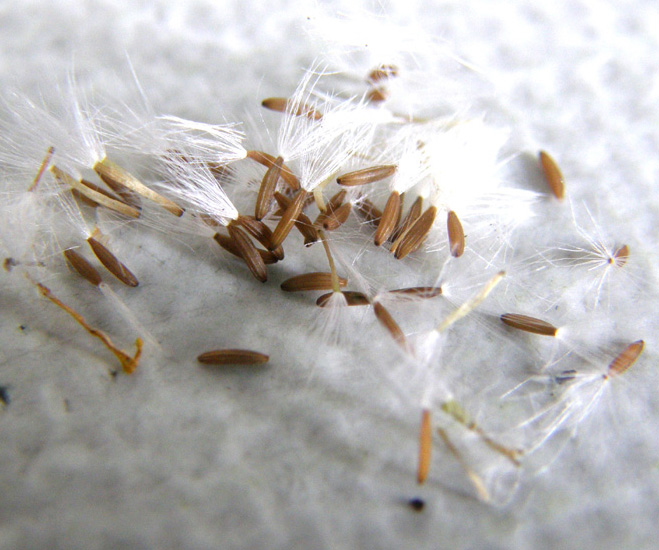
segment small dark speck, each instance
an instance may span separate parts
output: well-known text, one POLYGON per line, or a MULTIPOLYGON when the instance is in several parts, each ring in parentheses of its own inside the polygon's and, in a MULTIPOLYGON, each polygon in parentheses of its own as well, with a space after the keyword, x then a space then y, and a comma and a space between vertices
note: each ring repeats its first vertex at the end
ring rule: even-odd
POLYGON ((64 409, 66 413, 71 412, 71 408, 69 399, 67 398, 65 398, 63 402, 64 404, 64 409))
POLYGON ((7 406, 9 405, 11 400, 10 397, 9 392, 9 388, 6 386, 0 386, 0 400, 3 404, 7 406))
POLYGON ((112 379, 115 381, 118 375, 118 370, 110 370, 109 373, 112 379))
POLYGON ((20 325, 19 328, 22 332, 23 331, 27 330, 27 326, 25 325, 20 325))
POLYGON ((408 501, 408 505, 416 512, 420 512, 424 509, 425 505, 425 501, 420 498, 413 498, 408 501))

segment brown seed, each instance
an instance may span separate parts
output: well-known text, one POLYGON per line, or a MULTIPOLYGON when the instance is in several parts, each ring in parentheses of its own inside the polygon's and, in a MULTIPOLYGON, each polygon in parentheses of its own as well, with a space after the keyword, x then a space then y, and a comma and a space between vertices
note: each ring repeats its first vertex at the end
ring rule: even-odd
POLYGON ((314 223, 315 226, 319 228, 323 226, 328 217, 332 215, 333 212, 343 205, 343 202, 347 194, 346 190, 342 190, 337 193, 329 200, 325 206, 325 210, 320 212, 314 223))
POLYGON ((267 98, 262 101, 262 106, 270 110, 290 114, 296 116, 304 116, 312 120, 319 120, 322 118, 322 114, 311 106, 288 99, 279 97, 273 97, 271 98, 267 98))
POLYGON ((402 204, 399 192, 393 191, 389 196, 376 231, 374 239, 374 243, 376 246, 380 246, 387 240, 394 230, 400 218, 402 204))
POLYGON ((218 365, 250 365, 263 364, 268 362, 269 356, 259 352, 237 349, 223 349, 210 351, 203 353, 197 357, 198 362, 203 364, 218 365))
MULTIPOLYGON (((272 232, 266 224, 250 216, 245 216, 239 215, 237 222, 254 238, 266 248, 270 248, 272 237, 272 232)), ((272 251, 279 261, 284 259, 284 249, 280 246, 273 250, 272 251)))
POLYGON ((404 334, 389 312, 383 305, 376 301, 373 305, 375 314, 378 320, 400 346, 406 348, 407 342, 404 334))
MULTIPOLYGON (((273 156, 261 151, 251 150, 247 152, 247 157, 264 166, 269 169, 274 164, 276 160, 273 156)), ((300 187, 299 180, 285 164, 282 164, 281 169, 280 176, 292 190, 298 190, 300 187)))
POLYGON ((608 365, 607 376, 616 376, 622 374, 632 366, 641 354, 644 348, 644 340, 639 340, 630 344, 608 365))
POLYGON ((382 80, 396 77, 398 74, 398 69, 395 65, 387 64, 382 64, 370 71, 368 77, 368 81, 373 82, 378 82, 382 80))
POLYGON ((135 276, 124 264, 119 261, 113 253, 97 240, 93 237, 89 237, 87 241, 93 252, 99 260, 113 276, 123 283, 128 286, 134 287, 138 286, 139 282, 135 276))
POLYGON ((610 263, 614 263, 618 267, 623 267, 626 263, 628 259, 630 251, 628 245, 624 245, 616 250, 610 262, 610 263))
POLYGON ((558 328, 545 321, 525 315, 517 314, 503 314, 500 318, 503 323, 513 328, 535 334, 555 337, 558 331, 558 328))
POLYGON ((283 159, 280 155, 270 167, 269 167, 264 176, 257 196, 255 207, 255 217, 258 221, 264 218, 270 209, 277 183, 279 179, 283 162, 283 159))
POLYGON ((131 218, 138 218, 140 215, 140 210, 128 205, 122 201, 118 200, 105 191, 92 184, 91 185, 85 180, 77 180, 53 164, 49 169, 52 173, 58 182, 70 188, 93 202, 94 204, 103 206, 131 218))
POLYGON ((267 282, 267 269, 264 261, 256 248, 245 232, 235 223, 231 222, 227 227, 229 234, 245 263, 255 278, 261 282, 267 282))
MULTIPOLYGON (((224 235, 220 233, 216 233, 213 238, 225 250, 235 256, 242 259, 242 256, 240 251, 231 237, 224 235)), ((274 264, 279 260, 272 252, 260 249, 256 249, 266 265, 274 264)))
POLYGON ((539 151, 539 158, 545 177, 545 179, 549 187, 556 198, 560 200, 564 198, 565 190, 565 185, 563 176, 558 166, 552 157, 544 151, 539 151))
POLYGON ((345 203, 335 210, 329 215, 326 218, 323 222, 322 226, 324 230, 331 231, 335 230, 339 227, 348 219, 351 209, 351 203, 345 203))
POLYGON ((337 183, 344 186, 359 186, 380 181, 390 176, 395 172, 397 167, 394 165, 380 165, 351 172, 343 175, 337 178, 337 183))
POLYGON ((375 103, 379 103, 385 101, 389 95, 385 87, 372 87, 367 91, 366 95, 366 99, 370 102, 375 103))
POLYGON ((465 245, 465 238, 462 225, 457 215, 451 210, 448 214, 447 225, 450 251, 452 256, 459 257, 464 253, 465 245))
POLYGON ((417 477, 418 484, 423 484, 427 478, 430 469, 432 450, 432 437, 431 414, 429 410, 423 409, 422 415, 419 439, 419 451, 417 477))
POLYGON ((96 162, 92 168, 107 185, 111 186, 118 186, 126 188, 158 204, 174 215, 180 217, 184 213, 184 209, 165 197, 147 187, 134 176, 115 163, 104 157, 103 160, 96 162))
POLYGON ((93 285, 98 286, 102 283, 102 279, 96 268, 74 249, 68 249, 63 252, 64 257, 72 268, 81 276, 93 285))
MULTIPOLYGON (((318 232, 311 221, 302 211, 298 216, 296 221, 295 226, 305 239, 304 242, 305 246, 315 243, 319 240, 318 232)), ((275 197, 281 209, 285 210, 289 206, 292 201, 280 193, 275 192, 275 197)))
POLYGON ((270 250, 274 249, 280 246, 288 235, 303 209, 308 193, 305 189, 301 189, 296 196, 286 209, 273 232, 270 250))
POLYGON ((418 218, 421 215, 423 207, 423 198, 419 195, 408 211, 406 215, 392 234, 390 240, 394 243, 391 250, 393 253, 398 246, 399 237, 400 238, 418 218))
POLYGON ((48 148, 45 156, 41 163, 39 168, 31 184, 26 191, 31 192, 36 188, 39 183, 51 160, 54 153, 54 148, 52 146, 48 148))
POLYGON ((442 287, 411 287, 407 288, 392 290, 388 291, 389 293, 403 295, 412 297, 425 299, 432 298, 438 296, 442 294, 442 287))
POLYGON ((371 201, 364 197, 361 197, 355 204, 358 214, 368 223, 372 225, 378 225, 382 217, 382 213, 371 201))
POLYGON ((418 249, 423 243, 431 230, 436 216, 437 210, 435 206, 430 206, 400 238, 394 254, 397 259, 401 259, 418 249))
MULTIPOLYGON (((348 306, 362 306, 369 305, 369 301, 367 297, 363 293, 354 291, 341 291, 344 297, 348 306)), ((331 293, 324 294, 317 299, 316 305, 320 307, 325 307, 328 303, 334 292, 329 292, 331 293)))
MULTIPOLYGON (((309 291, 328 290, 332 289, 332 274, 323 272, 313 272, 296 276, 288 279, 281 284, 281 289, 288 292, 309 291)), ((344 288, 347 284, 347 279, 339 277, 339 286, 344 288)))

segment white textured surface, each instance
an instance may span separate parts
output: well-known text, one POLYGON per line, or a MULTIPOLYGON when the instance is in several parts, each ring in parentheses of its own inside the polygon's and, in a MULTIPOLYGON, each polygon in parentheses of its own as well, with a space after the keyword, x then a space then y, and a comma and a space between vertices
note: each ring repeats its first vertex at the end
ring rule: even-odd
MULTIPOLYGON (((201 240, 190 248, 159 236, 126 229, 124 238, 113 238, 123 258, 141 277, 138 291, 116 289, 164 344, 162 357, 147 356, 134 377, 107 375, 114 359, 13 273, 1 273, 0 385, 8 386, 12 402, 0 412, 0 548, 585 548, 649 548, 656 544, 659 488, 657 371, 657 325, 653 302, 646 299, 617 320, 622 333, 646 340, 646 354, 589 419, 547 473, 524 478, 517 502, 502 511, 446 488, 463 483, 442 479, 444 458, 437 458, 431 480, 420 490, 413 484, 418 412, 393 403, 389 390, 363 374, 372 354, 322 348, 305 330, 313 314, 301 299, 279 296, 277 284, 306 265, 323 266, 321 249, 288 258, 264 286, 246 277, 242 266, 224 260, 201 240), (226 344, 269 351, 269 368, 215 372, 198 367, 193 358, 201 351, 226 344), (404 503, 417 494, 427 500, 423 514, 414 513, 404 503)), ((494 116, 515 118, 520 147, 548 150, 561 161, 571 198, 591 200, 611 232, 622 232, 645 255, 642 262, 656 267, 658 201, 653 193, 658 173, 659 84, 656 58, 659 9, 654 2, 556 2, 546 5, 485 0, 473 2, 409 2, 385 10, 403 22, 414 21, 447 41, 457 54, 484 69, 497 86, 501 104, 494 116)), ((125 73, 127 53, 157 110, 214 123, 230 108, 231 119, 263 97, 289 93, 315 53, 304 35, 314 8, 307 3, 177 2, 61 2, 7 3, 0 8, 0 72, 4 83, 29 92, 56 93, 46 85, 51 75, 61 79, 73 62, 80 82, 108 88, 116 71, 125 73)), ((93 320, 118 335, 121 331, 91 289, 58 275, 51 280, 93 320)), ((466 342, 480 336, 476 324, 466 342)))

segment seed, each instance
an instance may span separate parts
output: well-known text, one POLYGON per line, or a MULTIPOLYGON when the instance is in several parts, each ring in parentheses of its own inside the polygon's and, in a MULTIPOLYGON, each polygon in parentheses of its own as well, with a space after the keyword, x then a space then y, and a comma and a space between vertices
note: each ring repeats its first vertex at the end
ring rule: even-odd
POLYGON ((273 198, 276 186, 279 179, 283 162, 283 159, 280 155, 270 167, 269 167, 264 176, 257 196, 255 207, 255 218, 260 221, 269 211, 273 198))
POLYGON ((608 365, 607 376, 616 376, 622 374, 631 367, 638 358, 642 352, 644 347, 644 340, 639 340, 630 344, 608 365))
POLYGON ((103 160, 96 162, 92 168, 99 176, 103 181, 111 187, 114 185, 126 188, 158 204, 174 215, 180 217, 184 213, 184 209, 177 205, 177 204, 142 184, 138 179, 115 163, 104 157, 103 160))
MULTIPOLYGON (((369 301, 367 297, 363 293, 354 291, 341 291, 344 297, 348 306, 360 306, 369 305, 369 301)), ((331 293, 324 294, 317 299, 316 305, 320 307, 325 307, 332 296, 335 292, 329 292, 331 293)))
POLYGON ((126 285, 133 287, 137 287, 139 283, 135 276, 124 264, 120 262, 112 252, 97 240, 93 237, 89 237, 87 241, 93 252, 99 260, 113 276, 126 285))
MULTIPOLYGON (((273 156, 260 151, 251 150, 247 152, 247 157, 261 164, 267 168, 269 168, 274 164, 276 160, 273 156)), ((286 165, 282 163, 281 168, 280 176, 292 190, 298 190, 300 187, 299 180, 286 165)))
POLYGON ((427 478, 430 469, 432 450, 432 437, 431 414, 429 410, 423 409, 422 415, 419 439, 419 451, 417 477, 418 484, 423 484, 427 478))
POLYGON ((237 224, 232 222, 227 227, 229 234, 245 263, 255 278, 261 282, 267 282, 267 269, 264 261, 256 248, 247 235, 237 224))
POLYGON ((447 224, 450 249, 451 255, 455 257, 459 257, 464 253, 465 245, 465 238, 463 228, 461 223, 455 212, 451 210, 448 214, 447 224))
POLYGON ((552 157, 544 151, 539 151, 539 158, 545 177, 546 182, 554 195, 559 200, 564 198, 565 190, 565 185, 563 176, 558 166, 552 157))
POLYGON ((389 293, 402 295, 409 296, 416 298, 422 298, 426 299, 431 298, 438 296, 442 294, 442 287, 411 287, 407 288, 392 290, 388 291, 389 293))
POLYGON ((630 251, 628 245, 624 245, 617 250, 616 250, 610 262, 611 263, 615 263, 617 267, 623 267, 626 263, 628 259, 630 251))
POLYGON ((267 98, 262 101, 262 106, 270 110, 293 115, 296 116, 304 116, 311 120, 319 120, 322 118, 322 114, 313 108, 303 103, 296 102, 289 99, 278 97, 273 97, 271 98, 267 98))
POLYGON ((423 206, 423 198, 419 195, 408 211, 406 215, 391 236, 390 239, 394 244, 390 250, 395 253, 395 249, 399 246, 397 242, 400 238, 418 218, 421 214, 423 206))
POLYGON ((348 202, 342 205, 325 218, 322 225, 323 229, 330 231, 336 230, 339 227, 348 219, 351 209, 352 204, 348 202))
POLYGON ((425 502, 423 499, 416 497, 409 500, 408 503, 411 509, 417 512, 421 512, 424 508, 425 506, 425 502))
POLYGON ((63 252, 64 257, 72 268, 81 276, 93 285, 98 286, 102 283, 102 279, 96 268, 74 249, 68 249, 63 252))
MULTIPOLYGON (((332 277, 331 273, 321 272, 313 272, 296 276, 288 279, 281 284, 281 289, 288 292, 327 290, 332 289, 332 277)), ((347 279, 339 277, 339 286, 344 287, 347 285, 347 279)))
POLYGON ((304 206, 308 193, 305 189, 301 189, 293 200, 286 209, 273 232, 270 250, 274 249, 280 246, 288 235, 299 216, 304 206))
POLYGON ((237 349, 223 349, 210 351, 203 353, 197 357, 198 362, 203 364, 220 365, 250 365, 263 364, 268 362, 269 356, 259 352, 237 349))
MULTIPOLYGON (((254 238, 266 248, 270 248, 272 237, 272 232, 266 224, 250 216, 245 216, 239 215, 237 222, 254 238)), ((281 246, 273 250, 272 253, 280 260, 284 260, 284 252, 281 246)))
POLYGON ((393 191, 389 196, 376 231, 374 239, 374 243, 376 246, 380 246, 387 240, 394 230, 400 218, 402 205, 399 192, 393 191))
POLYGON ((379 103, 385 101, 389 95, 385 87, 373 87, 368 90, 366 94, 366 99, 370 102, 375 103, 379 103))
POLYGON ((407 342, 404 334, 387 309, 378 302, 374 302, 374 312, 378 320, 390 334, 393 338, 401 347, 407 347, 407 342))
MULTIPOLYGON (((308 246, 318 241, 319 237, 316 229, 310 219, 302 212, 298 215, 295 226, 305 239, 304 244, 308 246)), ((285 210, 289 206, 292 201, 280 193, 276 192, 275 197, 281 209, 285 210)))
POLYGON ((362 196, 355 204, 358 214, 368 223, 372 225, 378 225, 382 217, 382 212, 376 207, 373 204, 370 200, 362 196))
POLYGON ((54 147, 50 146, 47 150, 46 154, 31 184, 26 191, 30 192, 34 191, 40 181, 50 162, 54 153, 54 147))
POLYGON ((337 183, 344 186, 359 186, 380 181, 390 176, 395 172, 397 167, 394 165, 380 165, 351 172, 343 175, 337 178, 337 183))
POLYGON ((525 315, 517 314, 503 314, 500 318, 503 323, 513 328, 535 334, 555 337, 558 331, 558 328, 545 321, 525 315))
POLYGON ((370 71, 367 79, 371 82, 378 82, 381 80, 393 78, 398 75, 398 69, 395 65, 387 64, 382 64, 370 71))
MULTIPOLYGON (((220 233, 216 233, 213 238, 225 250, 235 256, 242 259, 242 256, 240 251, 231 237, 224 235, 220 233)), ((266 265, 273 264, 280 260, 271 252, 265 250, 257 249, 257 251, 266 265)))
POLYGON ((399 243, 395 251, 395 255, 396 259, 401 259, 418 249, 423 243, 427 237, 433 225, 437 211, 436 206, 430 206, 400 238, 399 243))

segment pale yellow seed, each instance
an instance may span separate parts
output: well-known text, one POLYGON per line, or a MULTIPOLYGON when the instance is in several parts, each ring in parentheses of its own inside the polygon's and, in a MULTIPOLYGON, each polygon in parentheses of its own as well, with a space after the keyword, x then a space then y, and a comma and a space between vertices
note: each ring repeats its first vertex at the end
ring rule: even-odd
POLYGON ((539 158, 545 177, 545 179, 550 189, 556 198, 560 200, 564 198, 565 190, 565 184, 563 176, 556 162, 549 154, 544 151, 539 151, 539 158))
POLYGON ((607 372, 608 376, 616 376, 621 374, 628 370, 636 361, 644 349, 644 340, 639 340, 630 344, 609 364, 607 372))
POLYGON ((431 414, 429 410, 423 409, 419 437, 419 450, 417 476, 417 484, 423 484, 427 478, 430 469, 432 452, 432 435, 431 414))

